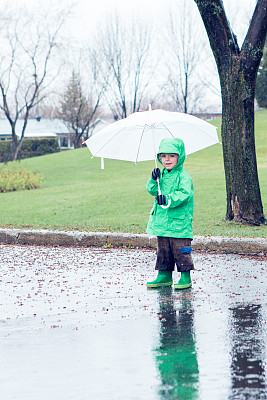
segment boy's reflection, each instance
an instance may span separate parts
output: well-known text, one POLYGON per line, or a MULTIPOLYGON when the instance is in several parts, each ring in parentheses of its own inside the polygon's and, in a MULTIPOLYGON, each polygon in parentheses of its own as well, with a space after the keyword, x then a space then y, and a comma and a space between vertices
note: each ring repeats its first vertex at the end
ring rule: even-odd
POLYGON ((193 311, 191 305, 191 295, 190 291, 182 294, 179 300, 181 307, 176 311, 174 305, 171 288, 162 288, 160 292, 159 305, 160 335, 160 344, 156 351, 156 362, 161 378, 161 385, 159 389, 160 399, 166 399, 193 400, 198 398, 198 368, 193 321, 193 311))
POLYGON ((249 305, 236 307, 232 309, 230 328, 231 330, 230 335, 232 346, 231 359, 232 393, 228 399, 266 399, 266 378, 264 368, 264 353, 265 351, 263 335, 261 313, 261 305, 249 305))

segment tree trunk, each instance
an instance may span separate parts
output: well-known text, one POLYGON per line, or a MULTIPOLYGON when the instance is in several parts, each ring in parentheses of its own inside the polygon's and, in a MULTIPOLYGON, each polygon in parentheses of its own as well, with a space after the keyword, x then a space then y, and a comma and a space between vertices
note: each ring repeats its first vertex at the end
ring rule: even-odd
POLYGON ((73 134, 71 134, 71 137, 74 148, 77 149, 82 147, 81 137, 81 133, 76 130, 75 130, 73 134))
POLYGON ((14 161, 17 159, 17 155, 18 153, 17 149, 18 147, 18 140, 15 129, 15 125, 13 123, 11 126, 12 133, 12 137, 11 152, 11 160, 14 161))
POLYGON ((17 146, 16 146, 14 154, 12 159, 13 161, 17 160, 19 152, 20 152, 24 139, 24 138, 25 137, 21 138, 19 142, 17 142, 17 146))
POLYGON ((226 219, 246 224, 257 225, 265 222, 259 184, 257 168, 254 133, 254 100, 255 82, 247 82, 240 56, 232 57, 232 61, 228 66, 224 74, 221 74, 222 100, 223 109, 222 118, 222 138, 224 161, 226 183, 227 199, 226 219))
POLYGON ((220 78, 222 97, 222 138, 224 162, 226 182, 227 202, 226 219, 250 225, 259 225, 266 222, 263 212, 257 168, 254 133, 254 104, 256 77, 262 54, 262 50, 265 42, 267 29, 267 0, 258 0, 250 25, 249 29, 240 51, 235 36, 232 31, 225 13, 222 0, 195 0, 198 7, 206 29, 217 66, 220 78))

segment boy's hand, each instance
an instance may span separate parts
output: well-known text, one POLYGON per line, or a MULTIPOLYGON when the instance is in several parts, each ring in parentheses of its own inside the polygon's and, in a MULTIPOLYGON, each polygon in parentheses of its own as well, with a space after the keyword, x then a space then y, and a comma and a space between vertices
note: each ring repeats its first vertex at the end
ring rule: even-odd
POLYGON ((160 170, 159 168, 155 168, 152 172, 152 179, 154 180, 158 180, 156 179, 160 177, 160 170))
POLYGON ((164 195, 157 195, 156 197, 156 201, 158 204, 159 205, 166 205, 167 201, 166 200, 166 196, 164 195))

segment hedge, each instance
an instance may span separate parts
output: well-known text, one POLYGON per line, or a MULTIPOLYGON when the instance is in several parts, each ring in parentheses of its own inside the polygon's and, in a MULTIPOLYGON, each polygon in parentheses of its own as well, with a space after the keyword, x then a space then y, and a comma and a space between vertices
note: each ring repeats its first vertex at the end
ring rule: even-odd
MULTIPOLYGON (((23 141, 21 149, 18 155, 18 159, 23 159, 52 153, 59 152, 60 150, 57 140, 53 138, 49 139, 32 139, 28 138, 23 141)), ((11 161, 11 150, 12 140, 7 140, 5 141, 0 141, 0 162, 4 162, 11 161)))

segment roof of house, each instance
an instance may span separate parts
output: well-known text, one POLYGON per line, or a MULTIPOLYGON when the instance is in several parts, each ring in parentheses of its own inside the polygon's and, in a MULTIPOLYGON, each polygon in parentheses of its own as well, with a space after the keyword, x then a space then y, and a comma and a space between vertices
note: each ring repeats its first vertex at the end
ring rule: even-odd
MULTIPOLYGON (((68 133, 68 131, 62 120, 56 119, 51 120, 49 119, 40 119, 40 120, 36 119, 29 119, 26 128, 24 137, 55 137, 59 134, 68 133)), ((11 128, 9 123, 7 119, 0 119, 0 136, 7 136, 11 135, 11 128)), ((20 136, 24 121, 24 120, 17 120, 16 128, 16 132, 17 136, 20 136)))

